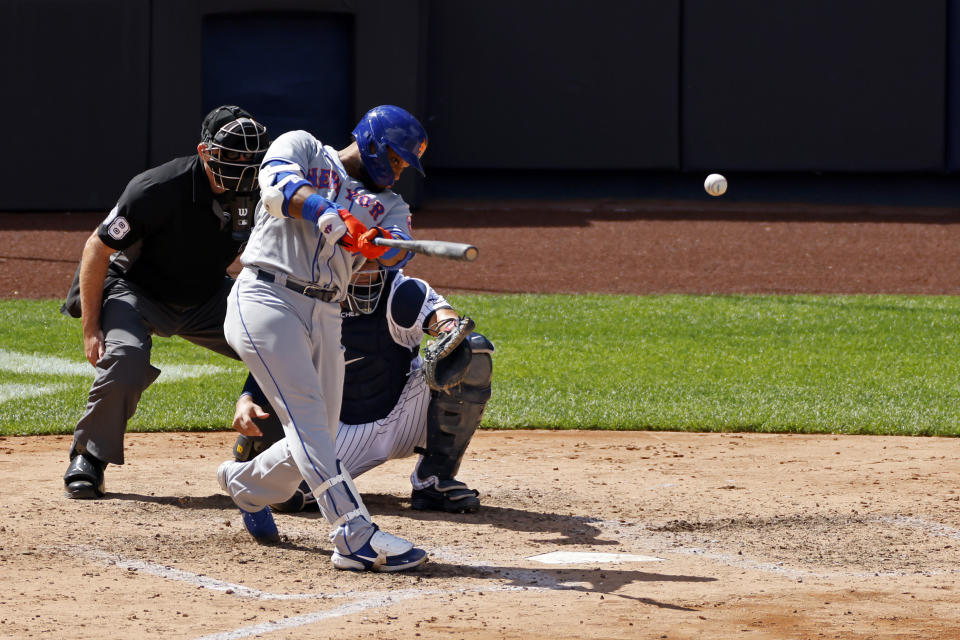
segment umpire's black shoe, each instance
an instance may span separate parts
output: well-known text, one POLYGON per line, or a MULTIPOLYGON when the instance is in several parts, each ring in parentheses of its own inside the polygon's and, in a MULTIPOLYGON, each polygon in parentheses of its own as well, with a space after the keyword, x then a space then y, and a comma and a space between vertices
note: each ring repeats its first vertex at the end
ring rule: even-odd
POLYGON ((81 453, 72 458, 64 477, 65 493, 68 498, 79 499, 95 499, 102 498, 105 494, 104 473, 105 463, 87 453, 81 453))
POLYGON ((423 489, 412 489, 411 508, 417 510, 426 510, 443 511, 451 513, 473 513, 480 509, 479 492, 469 488, 462 482, 455 480, 444 480, 423 489))

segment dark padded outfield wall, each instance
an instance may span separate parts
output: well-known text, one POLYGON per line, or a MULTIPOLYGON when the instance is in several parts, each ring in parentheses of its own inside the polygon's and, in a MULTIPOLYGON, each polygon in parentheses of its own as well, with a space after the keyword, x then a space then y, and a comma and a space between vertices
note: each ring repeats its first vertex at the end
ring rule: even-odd
POLYGON ((353 91, 353 16, 346 14, 316 13, 257 13, 207 15, 202 19, 203 113, 223 104, 238 104, 249 110, 258 120, 267 126, 270 137, 275 138, 285 131, 304 129, 314 134, 324 143, 339 148, 347 144, 354 124, 353 91))
POLYGON ((80 3, 67 0, 16 0, 0 3, 0 71, 4 86, 0 115, 7 143, 0 165, 6 188, 0 192, 0 210, 108 210, 116 201, 129 178, 147 167, 149 7, 147 0, 99 0, 80 3))
POLYGON ((947 105, 947 169, 952 172, 960 171, 960 0, 947 0, 948 26, 947 79, 948 92, 947 105))
POLYGON ((943 169, 945 130, 946 3, 942 0, 783 0, 775 3, 768 0, 684 0, 682 166, 688 170, 875 171, 935 171, 943 169))
POLYGON ((669 169, 678 167, 678 94, 679 0, 598 0, 588 3, 578 0, 531 0, 519 3, 480 3, 469 0, 433 0, 430 4, 428 52, 427 125, 431 140, 427 165, 442 168, 604 169, 669 169))
MULTIPOLYGON (((354 78, 352 85, 333 89, 338 92, 352 91, 350 127, 370 107, 387 101, 418 112, 422 102, 422 50, 424 6, 422 0, 357 0, 347 3, 337 0, 166 0, 152 3, 153 25, 151 119, 151 161, 157 163, 195 148, 204 111, 204 30, 213 37, 230 25, 249 27, 254 33, 237 65, 264 70, 252 73, 243 90, 249 100, 266 101, 279 83, 290 89, 297 71, 301 74, 299 81, 313 86, 305 90, 298 113, 309 113, 317 92, 343 76, 343 69, 331 70, 325 66, 336 63, 323 56, 323 43, 313 42, 324 36, 304 30, 290 36, 288 47, 307 54, 292 60, 274 57, 263 42, 279 36, 268 31, 280 21, 295 20, 298 15, 343 29, 344 21, 352 22, 352 68, 346 70, 348 78, 354 78), (257 20, 262 16, 264 32, 257 35, 257 20)), ((292 94, 283 99, 297 99, 292 94)))

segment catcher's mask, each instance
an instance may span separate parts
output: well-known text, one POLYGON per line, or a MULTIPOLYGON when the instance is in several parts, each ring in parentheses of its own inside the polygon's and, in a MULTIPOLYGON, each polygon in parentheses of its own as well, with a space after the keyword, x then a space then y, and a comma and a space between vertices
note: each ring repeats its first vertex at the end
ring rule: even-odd
POLYGON ((395 175, 389 159, 388 148, 392 150, 418 172, 424 176, 424 172, 420 159, 427 147, 428 140, 426 132, 418 120, 404 109, 391 105, 382 105, 372 109, 365 114, 352 133, 357 143, 364 167, 369 175, 378 186, 385 188, 391 187, 395 180, 395 175))
POLYGON ((347 288, 347 294, 346 299, 351 311, 367 315, 373 313, 376 308, 384 288, 385 278, 385 270, 377 261, 367 261, 353 277, 347 288))
POLYGON ((215 182, 220 188, 241 193, 249 193, 257 190, 258 170, 269 145, 266 127, 254 120, 248 112, 239 107, 227 105, 216 108, 207 115, 202 126, 201 137, 208 155, 207 162, 214 177, 215 182))

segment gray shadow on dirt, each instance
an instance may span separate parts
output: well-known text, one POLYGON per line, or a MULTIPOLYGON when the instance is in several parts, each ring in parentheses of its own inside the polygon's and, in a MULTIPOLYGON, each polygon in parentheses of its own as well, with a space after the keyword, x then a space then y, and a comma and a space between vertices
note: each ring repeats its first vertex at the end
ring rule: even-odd
POLYGON ((595 518, 525 510, 484 504, 478 512, 460 514, 429 511, 416 511, 409 508, 409 499, 385 494, 364 494, 364 502, 372 514, 396 515, 422 521, 448 521, 455 520, 461 523, 490 525, 507 530, 549 534, 556 533, 557 537, 549 537, 535 540, 539 542, 563 545, 618 545, 619 541, 598 539, 603 532, 600 527, 593 524, 601 522, 595 518))
POLYGON ((215 494, 208 496, 166 496, 146 495, 134 493, 113 493, 107 492, 102 500, 122 500, 166 505, 189 509, 237 509, 229 497, 224 494, 215 494))
POLYGON ((506 586, 535 589, 566 590, 602 594, 601 599, 608 596, 632 600, 660 608, 687 611, 698 610, 679 605, 657 601, 650 598, 615 593, 626 586, 638 582, 671 582, 694 583, 715 582, 717 578, 710 577, 668 574, 631 570, 603 568, 577 569, 572 568, 540 569, 487 565, 442 563, 431 561, 419 568, 418 575, 425 577, 452 578, 468 578, 494 580, 502 580, 506 586))
MULTIPOLYGON (((506 530, 556 535, 537 539, 536 542, 564 545, 619 545, 618 541, 598 538, 604 532, 598 525, 601 521, 593 517, 557 514, 490 505, 483 505, 478 512, 461 514, 427 511, 414 511, 409 506, 409 499, 386 494, 364 494, 364 503, 374 517, 378 515, 392 515, 423 521, 455 521, 459 523, 491 525, 506 530)), ((236 509, 231 499, 222 493, 205 496, 160 496, 131 493, 108 493, 102 500, 122 500, 166 505, 184 509, 217 509, 232 510, 236 509)), ((306 518, 323 519, 319 512, 289 514, 306 518)))

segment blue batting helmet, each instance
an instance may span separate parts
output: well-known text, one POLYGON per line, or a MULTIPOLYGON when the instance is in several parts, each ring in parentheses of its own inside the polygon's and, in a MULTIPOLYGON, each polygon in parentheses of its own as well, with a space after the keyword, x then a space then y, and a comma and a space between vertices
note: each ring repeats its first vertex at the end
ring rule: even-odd
POLYGON ((390 187, 396 179, 387 154, 388 147, 422 175, 424 174, 420 159, 427 146, 428 140, 426 132, 418 120, 404 109, 391 105, 382 105, 372 109, 365 114, 353 131, 365 169, 376 184, 383 187, 390 187))

